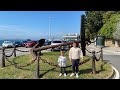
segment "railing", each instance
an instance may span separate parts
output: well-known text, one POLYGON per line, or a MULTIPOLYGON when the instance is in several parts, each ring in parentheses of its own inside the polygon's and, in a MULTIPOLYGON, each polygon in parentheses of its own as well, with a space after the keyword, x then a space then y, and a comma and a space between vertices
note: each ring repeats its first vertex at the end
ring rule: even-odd
MULTIPOLYGON (((15 67, 20 67, 18 68, 28 66, 32 64, 37 60, 36 70, 34 71, 36 71, 36 75, 35 78, 39 78, 40 72, 39 73, 40 69, 39 63, 41 59, 44 63, 48 63, 50 65, 58 67, 57 63, 56 65, 50 62, 47 62, 47 60, 41 58, 41 54, 40 54, 42 50, 46 50, 52 48, 60 47, 70 45, 74 42, 66 42, 61 44, 55 45, 51 45, 39 47, 39 43, 38 43, 29 51, 24 51, 20 50, 15 47, 14 48, 11 54, 10 55, 6 55, 5 52, 5 48, 4 47, 0 50, 2 50, 2 61, 1 66, 4 67, 5 67, 5 60, 9 61, 10 62, 8 59, 8 57, 10 57, 14 55, 15 58, 17 56, 16 51, 23 52, 30 52, 32 56, 33 60, 32 58, 31 62, 24 65, 16 65, 15 63, 15 67)), ((94 75, 96 72, 96 70, 95 61, 99 61, 101 59, 103 62, 103 51, 101 47, 101 50, 97 52, 95 50, 91 51, 90 51, 86 49, 86 51, 87 51, 92 54, 92 57, 91 57, 87 60, 84 61, 79 64, 80 65, 81 65, 92 59, 92 71, 94 75), (100 55, 99 59, 97 59, 95 54, 97 53, 100 53, 100 55)), ((79 43, 81 42, 79 41, 74 41, 79 43)))
MULTIPOLYGON (((97 61, 101 60, 103 63, 103 48, 101 48, 101 50, 97 52, 94 50, 90 51, 86 49, 86 51, 92 54, 91 60, 92 58, 92 73, 95 74, 96 74, 96 66, 95 61, 97 61), (97 58, 95 54, 97 53, 100 53, 100 55, 98 59, 97 58)), ((102 66, 101 69, 103 68, 102 66)))

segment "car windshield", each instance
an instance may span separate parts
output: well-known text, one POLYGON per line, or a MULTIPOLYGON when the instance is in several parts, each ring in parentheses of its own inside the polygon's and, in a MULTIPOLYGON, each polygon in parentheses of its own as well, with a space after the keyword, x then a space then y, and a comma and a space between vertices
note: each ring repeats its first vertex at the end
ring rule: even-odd
POLYGON ((29 41, 26 43, 33 43, 37 41, 35 41, 29 41))
POLYGON ((32 43, 34 41, 29 41, 26 43, 32 43))
POLYGON ((9 41, 4 41, 4 43, 12 43, 9 41))
POLYGON ((17 43, 21 43, 19 42, 14 42, 17 43))
POLYGON ((26 43, 28 41, 23 41, 21 42, 26 43))
POLYGON ((53 41, 53 43, 63 43, 60 41, 53 41))

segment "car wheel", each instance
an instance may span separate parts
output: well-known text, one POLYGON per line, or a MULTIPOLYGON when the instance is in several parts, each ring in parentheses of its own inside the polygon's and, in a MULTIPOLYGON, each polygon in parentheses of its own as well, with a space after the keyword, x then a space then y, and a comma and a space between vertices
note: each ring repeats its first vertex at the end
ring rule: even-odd
POLYGON ((54 49, 51 49, 51 51, 54 51, 54 49))

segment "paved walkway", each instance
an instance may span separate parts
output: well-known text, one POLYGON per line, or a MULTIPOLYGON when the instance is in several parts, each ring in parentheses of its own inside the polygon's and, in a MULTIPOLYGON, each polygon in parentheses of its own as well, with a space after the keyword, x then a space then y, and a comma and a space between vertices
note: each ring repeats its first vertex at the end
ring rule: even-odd
MULTIPOLYGON (((110 47, 104 47, 103 50, 103 58, 104 60, 108 60, 119 72, 120 74, 120 48, 110 47)), ((87 47, 88 50, 92 49, 96 49, 94 50, 98 51, 101 49, 96 47, 92 44, 88 46, 87 47)), ((89 53, 86 54, 91 55, 89 53)), ((99 54, 96 55, 99 56, 99 54)))
MULTIPOLYGON (((103 50, 103 54, 104 54, 107 55, 105 54, 110 55, 120 55, 120 47, 116 48, 117 47, 104 47, 103 50)), ((99 49, 101 48, 97 47, 93 44, 90 45, 86 47, 86 48, 90 50, 91 49, 95 49, 97 51, 101 50, 99 49)))

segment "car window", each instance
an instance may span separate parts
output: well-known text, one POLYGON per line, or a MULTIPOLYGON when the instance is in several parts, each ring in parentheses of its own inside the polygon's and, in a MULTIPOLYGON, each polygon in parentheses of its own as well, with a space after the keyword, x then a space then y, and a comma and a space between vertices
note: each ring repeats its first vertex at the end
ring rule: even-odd
POLYGON ((63 43, 60 41, 53 41, 53 43, 63 43))
POLYGON ((3 43, 12 43, 10 41, 6 41, 3 43))
POLYGON ((28 43, 32 43, 32 41, 28 41, 28 43))

